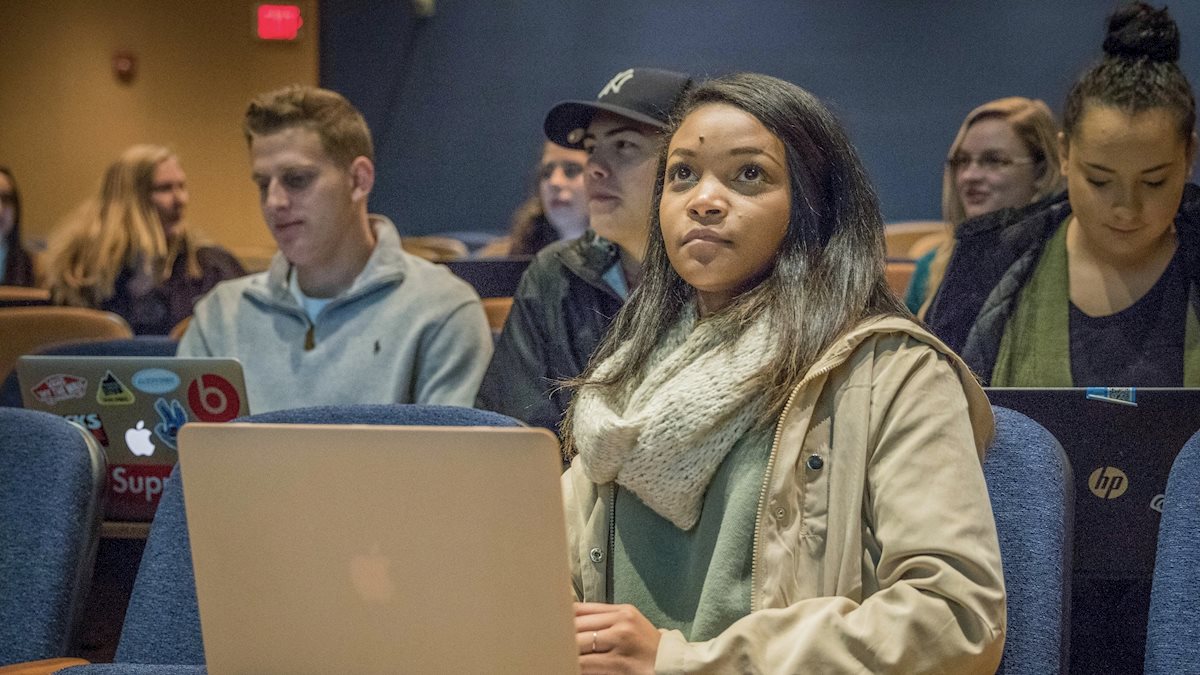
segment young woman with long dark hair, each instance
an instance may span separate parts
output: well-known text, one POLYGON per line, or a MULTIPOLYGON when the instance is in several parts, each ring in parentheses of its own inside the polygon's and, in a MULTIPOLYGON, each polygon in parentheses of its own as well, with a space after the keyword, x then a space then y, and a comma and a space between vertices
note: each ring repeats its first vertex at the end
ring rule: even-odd
POLYGON ((743 74, 714 80, 691 92, 679 109, 660 160, 643 278, 581 378, 564 427, 564 442, 573 462, 563 478, 575 593, 577 642, 583 672, 995 672, 1005 631, 1005 598, 996 533, 980 463, 994 428, 989 404, 964 363, 908 317, 885 283, 883 229, 876 198, 861 164, 839 123, 816 98, 794 85, 763 75, 743 74))

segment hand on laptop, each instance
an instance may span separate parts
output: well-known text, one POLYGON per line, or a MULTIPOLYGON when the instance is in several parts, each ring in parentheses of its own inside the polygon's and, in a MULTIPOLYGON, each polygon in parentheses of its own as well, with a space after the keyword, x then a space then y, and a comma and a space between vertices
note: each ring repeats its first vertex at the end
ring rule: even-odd
POLYGON ((661 636, 659 631, 633 605, 613 605, 601 603, 578 603, 574 603, 575 613, 576 642, 580 655, 580 665, 582 674, 606 672, 639 673, 653 673, 655 660, 661 636))

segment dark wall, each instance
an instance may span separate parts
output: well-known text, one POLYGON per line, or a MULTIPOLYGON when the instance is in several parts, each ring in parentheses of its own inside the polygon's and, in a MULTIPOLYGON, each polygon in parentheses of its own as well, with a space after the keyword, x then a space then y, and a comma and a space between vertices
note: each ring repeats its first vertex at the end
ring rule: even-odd
MULTIPOLYGON (((1057 112, 1075 76, 1100 55, 1105 16, 1116 4, 1107 0, 1056 2, 1035 0, 971 3, 913 0, 844 0, 840 2, 677 0, 438 0, 432 18, 414 18, 407 1, 327 0, 321 3, 321 83, 348 96, 363 111, 375 134, 378 178, 370 207, 393 218, 404 233, 419 234, 458 230, 506 230, 509 215, 529 187, 545 112, 560 99, 593 97, 614 73, 631 66, 658 66, 707 76, 748 69, 774 75, 802 85, 827 101, 849 128, 879 191, 886 220, 939 217, 941 161, 964 115, 979 103, 1010 94, 1042 98, 1057 112)), ((1193 82, 1200 82, 1196 41, 1200 39, 1200 2, 1170 5, 1184 36, 1182 65, 1193 82)))

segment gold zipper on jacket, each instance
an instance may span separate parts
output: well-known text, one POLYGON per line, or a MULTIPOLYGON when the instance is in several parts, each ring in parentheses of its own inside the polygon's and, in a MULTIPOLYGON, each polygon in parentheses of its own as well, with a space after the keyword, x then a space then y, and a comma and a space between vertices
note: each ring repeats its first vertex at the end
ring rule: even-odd
POLYGON ((614 480, 610 485, 610 495, 609 524, 607 554, 605 560, 605 601, 611 605, 614 600, 614 595, 612 587, 613 581, 612 577, 613 571, 613 556, 615 549, 615 524, 616 496, 617 486, 614 480))
POLYGON ((809 373, 796 387, 787 400, 777 423, 772 446, 760 491, 759 501, 752 546, 751 591, 750 612, 759 610, 759 553, 762 533, 760 525, 763 521, 767 495, 783 430, 783 425, 798 394, 812 380, 831 371, 838 363, 833 363, 817 371, 809 373))

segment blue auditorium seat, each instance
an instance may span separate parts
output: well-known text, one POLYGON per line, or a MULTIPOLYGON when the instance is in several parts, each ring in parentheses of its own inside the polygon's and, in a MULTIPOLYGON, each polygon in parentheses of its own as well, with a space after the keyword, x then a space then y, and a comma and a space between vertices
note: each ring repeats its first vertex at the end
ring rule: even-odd
POLYGON ((66 656, 70 647, 72 633, 90 585, 100 527, 106 472, 104 453, 90 433, 60 417, 47 413, 0 407, 0 609, 0 665, 66 656))
POLYGON ((999 673, 1017 675, 1067 672, 1069 657, 1070 593, 1073 516, 1073 481, 1071 467, 1059 442, 1039 424, 1018 412, 995 406, 996 436, 988 451, 983 468, 998 532, 1007 596, 1007 635, 999 673))
POLYGON ((1184 445, 1173 462, 1165 494, 1159 531, 1150 605, 1145 660, 1145 673, 1152 675, 1172 673, 1200 673, 1200 573, 1196 570, 1200 556, 1200 431, 1184 445))

